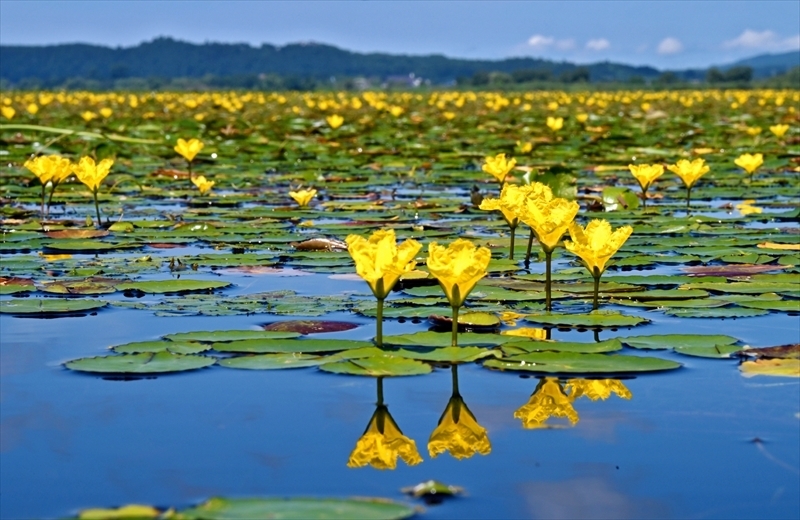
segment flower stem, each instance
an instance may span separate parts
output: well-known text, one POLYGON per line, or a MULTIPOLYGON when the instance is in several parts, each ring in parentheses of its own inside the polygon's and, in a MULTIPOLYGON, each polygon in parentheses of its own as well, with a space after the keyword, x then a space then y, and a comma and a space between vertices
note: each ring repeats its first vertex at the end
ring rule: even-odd
POLYGON ((599 290, 600 274, 595 274, 594 277, 593 306, 593 310, 598 310, 599 306, 598 296, 599 290))
POLYGON ((57 184, 53 183, 47 204, 47 214, 49 218, 49 213, 51 206, 54 194, 57 184))
POLYGON ((46 185, 42 183, 41 204, 41 210, 40 208, 41 219, 44 220, 45 216, 45 206, 44 208, 45 200, 45 195, 46 185))
POLYGON ((94 201, 95 205, 98 224, 98 227, 102 225, 100 212, 99 208, 98 197, 97 189, 93 193, 94 197, 94 201))
POLYGON ((515 241, 515 234, 516 226, 511 226, 510 228, 511 232, 510 237, 510 245, 509 260, 513 260, 514 255, 515 241))
POLYGON ((545 250, 545 260, 546 264, 545 279, 546 305, 546 311, 550 312, 552 310, 551 299, 551 265, 552 251, 545 250))
POLYGON ((457 346, 458 321, 459 307, 453 305, 452 310, 452 335, 451 346, 457 346))
POLYGON ((382 406, 384 401, 383 390, 383 377, 378 377, 377 380, 377 404, 378 406, 382 406))
POLYGON ((691 191, 691 187, 687 187, 687 202, 686 207, 687 215, 690 214, 690 209, 691 191))
POLYGON ((458 375, 457 368, 457 364, 452 364, 451 367, 452 385, 453 395, 459 395, 458 375))
POLYGON ((534 233, 533 229, 531 229, 526 252, 525 262, 525 266, 528 267, 530 263, 530 259, 532 250, 532 244, 534 237, 534 233))
POLYGON ((646 189, 643 189, 642 192, 642 209, 646 209, 647 195, 646 189))
POLYGON ((377 313, 376 334, 376 338, 375 340, 377 347, 382 348, 382 335, 383 329, 382 325, 383 315, 384 299, 379 297, 377 305, 377 313))

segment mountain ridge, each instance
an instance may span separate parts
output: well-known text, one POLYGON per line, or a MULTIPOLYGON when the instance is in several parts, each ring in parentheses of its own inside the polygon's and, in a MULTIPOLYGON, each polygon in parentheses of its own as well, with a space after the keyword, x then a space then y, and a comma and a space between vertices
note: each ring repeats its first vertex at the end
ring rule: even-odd
MULTIPOLYGON (((309 42, 278 46, 265 43, 258 47, 243 43, 191 43, 167 37, 161 37, 129 47, 111 47, 81 43, 35 46, 0 45, 0 78, 13 84, 34 78, 45 86, 56 85, 72 78, 110 81, 127 78, 191 78, 271 75, 306 77, 321 80, 336 76, 389 78, 413 75, 437 84, 445 84, 480 73, 512 73, 525 70, 545 71, 553 77, 564 77, 586 71, 593 82, 630 81, 633 77, 648 80, 658 77, 663 71, 651 66, 637 66, 605 61, 582 65, 530 57, 507 58, 499 60, 479 60, 447 57, 441 54, 419 55, 353 52, 323 43, 309 42)), ((784 72, 800 60, 800 53, 791 51, 787 53, 760 55, 719 67, 724 70, 738 65, 753 67, 755 77, 766 77, 784 72)), ((698 79, 706 69, 675 71, 682 79, 698 79)))

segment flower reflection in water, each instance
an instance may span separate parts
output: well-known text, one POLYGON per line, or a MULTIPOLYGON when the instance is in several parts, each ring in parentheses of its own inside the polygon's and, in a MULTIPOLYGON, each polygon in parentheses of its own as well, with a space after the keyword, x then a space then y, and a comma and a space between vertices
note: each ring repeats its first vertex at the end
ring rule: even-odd
POLYGON ((383 379, 378 377, 378 400, 376 409, 365 432, 358 441, 348 460, 347 467, 354 468, 369 465, 377 469, 396 469, 398 456, 409 465, 415 465, 421 463, 422 459, 418 451, 414 440, 404 436, 390 414, 387 406, 383 404, 383 379))
POLYGON ((452 365, 453 391, 447 406, 429 440, 428 445, 428 450, 431 457, 435 457, 446 451, 457 460, 473 457, 476 453, 487 456, 491 451, 491 446, 486 429, 481 426, 466 405, 459 393, 458 384, 457 365, 452 365))
POLYGON ((572 403, 580 397, 586 397, 593 401, 607 399, 613 393, 624 399, 632 399, 632 393, 620 380, 612 379, 571 379, 563 383, 554 377, 545 377, 540 380, 529 401, 514 413, 514 417, 520 419, 524 428, 529 429, 549 428, 553 426, 545 422, 551 417, 565 418, 574 426, 579 420, 579 416, 572 403))

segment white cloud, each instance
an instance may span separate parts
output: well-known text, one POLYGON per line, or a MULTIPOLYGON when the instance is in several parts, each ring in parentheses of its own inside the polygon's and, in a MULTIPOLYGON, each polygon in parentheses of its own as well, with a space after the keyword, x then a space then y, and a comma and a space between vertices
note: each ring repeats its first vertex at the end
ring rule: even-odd
POLYGON ((609 48, 611 44, 608 39, 602 38, 595 39, 589 40, 586 44, 586 49, 594 51, 601 51, 609 48))
POLYGON ((660 42, 657 48, 657 52, 660 54, 665 55, 675 54, 680 52, 683 50, 683 46, 681 42, 677 39, 672 37, 667 37, 660 42))
POLYGON ((736 38, 723 42, 722 47, 726 49, 739 49, 769 51, 779 51, 800 49, 800 35, 781 39, 777 34, 770 30, 758 31, 748 29, 736 38))
POLYGON ((528 46, 533 48, 540 49, 546 48, 550 46, 555 42, 554 38, 541 35, 537 34, 530 37, 528 41, 528 46))
POLYGON ((537 50, 543 50, 551 48, 554 48, 561 51, 566 51, 574 49, 576 45, 575 41, 572 39, 566 39, 558 40, 553 37, 537 34, 532 36, 528 39, 527 46, 532 49, 537 50))

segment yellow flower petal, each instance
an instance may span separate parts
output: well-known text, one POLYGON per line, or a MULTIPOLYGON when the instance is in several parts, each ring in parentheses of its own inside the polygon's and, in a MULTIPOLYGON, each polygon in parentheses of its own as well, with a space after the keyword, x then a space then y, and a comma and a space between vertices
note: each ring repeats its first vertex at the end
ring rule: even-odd
POLYGON ((457 239, 446 248, 433 241, 429 246, 429 254, 427 260, 427 265, 430 272, 439 282, 453 308, 462 306, 468 295, 478 281, 486 275, 486 269, 491 259, 491 253, 489 249, 484 247, 477 248, 472 242, 462 239, 457 239))
POLYGON ((558 379, 553 377, 547 377, 540 380, 534 392, 527 403, 514 412, 514 417, 522 421, 523 428, 534 429, 545 427, 545 422, 551 417, 558 417, 567 418, 573 426, 579 421, 579 417, 572 404, 571 400, 564 392, 558 379))
POLYGON ((580 258, 593 276, 599 276, 604 272, 606 263, 619 249, 632 233, 633 229, 629 226, 623 226, 613 231, 609 222, 601 219, 594 219, 584 228, 573 222, 569 227, 569 231, 572 241, 564 241, 566 249, 580 258))
POLYGON ((456 394, 450 400, 436 428, 432 433, 428 443, 428 450, 431 457, 435 457, 446 451, 455 458, 460 460, 472 457, 477 453, 488 455, 491 451, 491 446, 486 429, 481 426, 463 401, 460 395, 456 394))
POLYGON ((191 162, 202 149, 204 146, 203 142, 195 138, 190 139, 189 141, 179 138, 174 148, 174 150, 188 161, 191 162))
POLYGON ((349 235, 346 240, 348 250, 356 265, 356 272, 368 283, 377 299, 383 299, 387 296, 401 275, 413 270, 416 265, 414 259, 422 246, 417 241, 410 239, 397 246, 395 233, 393 229, 375 231, 369 239, 356 235, 349 235))

